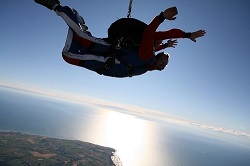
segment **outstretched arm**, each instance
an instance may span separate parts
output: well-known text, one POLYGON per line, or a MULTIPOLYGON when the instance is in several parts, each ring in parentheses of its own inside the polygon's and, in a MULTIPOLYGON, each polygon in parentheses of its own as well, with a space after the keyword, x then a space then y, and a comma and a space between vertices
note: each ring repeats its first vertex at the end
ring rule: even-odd
POLYGON ((206 34, 205 30, 199 30, 195 32, 192 32, 189 38, 193 41, 196 42, 196 38, 204 36, 206 34))
MULTIPOLYGON (((149 59, 154 56, 154 51, 153 51, 154 43, 156 40, 163 40, 160 38, 162 38, 161 34, 158 34, 159 37, 160 35, 159 39, 157 39, 156 29, 158 28, 158 27, 165 19, 172 20, 176 19, 175 15, 177 15, 177 9, 176 7, 172 7, 167 9, 159 15, 154 18, 153 20, 144 31, 143 34, 142 41, 139 50, 139 55, 141 58, 142 59, 149 59)), ((164 47, 166 45, 163 45, 160 47, 164 47)), ((163 38, 164 41, 167 38, 163 38)), ((158 49, 157 47, 156 49, 158 49)))
MULTIPOLYGON (((163 12, 163 17, 168 20, 174 20, 176 19, 176 15, 178 14, 177 8, 176 7, 172 7, 167 9, 163 12)), ((206 30, 199 30, 195 32, 192 32, 189 37, 189 34, 185 34, 185 37, 189 38, 193 41, 196 42, 196 38, 204 36, 206 32, 204 31, 206 30)))
MULTIPOLYGON (((200 30, 195 32, 189 33, 183 31, 175 28, 168 31, 164 31, 156 32, 154 35, 154 40, 162 40, 174 38, 189 38, 193 41, 196 42, 196 38, 204 36, 206 32, 204 30, 200 30)), ((160 18, 162 22, 166 19, 169 20, 175 20, 178 13, 178 11, 176 7, 172 7, 167 9, 159 15, 159 19, 160 18)))

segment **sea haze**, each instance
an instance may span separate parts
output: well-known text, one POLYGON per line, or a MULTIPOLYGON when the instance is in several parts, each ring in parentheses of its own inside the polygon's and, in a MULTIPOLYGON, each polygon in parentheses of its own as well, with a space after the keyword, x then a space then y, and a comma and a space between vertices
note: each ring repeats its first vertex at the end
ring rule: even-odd
POLYGON ((146 120, 106 108, 102 108, 95 105, 84 104, 61 99, 8 88, 0 87, 0 130, 10 130, 49 136, 59 138, 79 140, 113 148, 117 150, 117 153, 121 160, 124 166, 213 166, 236 166, 234 165, 246 166, 250 166, 250 140, 246 137, 231 135, 194 127, 180 125, 169 123, 146 120))

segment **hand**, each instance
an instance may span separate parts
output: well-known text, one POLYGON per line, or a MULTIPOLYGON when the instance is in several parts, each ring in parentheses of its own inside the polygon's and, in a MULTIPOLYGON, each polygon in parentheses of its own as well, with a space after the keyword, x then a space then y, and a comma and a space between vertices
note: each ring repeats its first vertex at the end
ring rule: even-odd
POLYGON ((195 42, 196 42, 196 38, 204 36, 206 32, 204 31, 206 30, 199 30, 195 32, 192 32, 190 38, 190 39, 195 42))
POLYGON ((174 40, 170 39, 169 41, 168 39, 167 46, 169 47, 173 47, 174 49, 177 44, 178 43, 177 40, 174 40))
POLYGON ((170 20, 174 20, 177 18, 173 16, 175 16, 179 13, 178 12, 176 7, 172 7, 167 9, 163 12, 163 14, 164 18, 170 20))

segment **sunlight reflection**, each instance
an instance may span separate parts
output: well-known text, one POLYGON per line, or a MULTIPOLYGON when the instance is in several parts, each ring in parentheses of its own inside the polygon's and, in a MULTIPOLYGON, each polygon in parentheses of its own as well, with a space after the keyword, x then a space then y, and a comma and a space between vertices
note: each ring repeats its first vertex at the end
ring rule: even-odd
POLYGON ((103 127, 104 127, 105 142, 112 146, 112 147, 116 147, 118 156, 120 156, 121 159, 124 165, 133 165, 137 159, 140 152, 143 146, 145 146, 146 142, 145 141, 147 137, 147 124, 142 120, 137 119, 133 116, 120 113, 116 112, 110 112, 107 117, 106 121, 103 127))
POLYGON ((82 121, 82 125, 79 125, 78 130, 73 133, 80 134, 81 141, 82 140, 104 146, 111 147, 118 151, 116 153, 122 161, 123 166, 133 166, 142 165, 147 166, 152 165, 151 160, 153 161, 158 160, 159 155, 151 152, 156 152, 158 141, 158 134, 154 124, 151 122, 141 119, 139 119, 134 116, 102 108, 98 108, 94 115, 94 116, 89 117, 83 120, 82 121))

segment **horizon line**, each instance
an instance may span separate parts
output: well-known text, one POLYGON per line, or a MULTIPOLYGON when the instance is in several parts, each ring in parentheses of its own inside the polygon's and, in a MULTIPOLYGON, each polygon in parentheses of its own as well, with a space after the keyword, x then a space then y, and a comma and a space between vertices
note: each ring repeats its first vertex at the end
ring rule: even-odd
POLYGON ((114 111, 134 116, 135 118, 149 120, 149 121, 168 122, 173 123, 179 125, 192 126, 201 128, 215 131, 229 134, 233 135, 244 136, 250 138, 250 134, 245 132, 240 131, 236 131, 231 129, 221 127, 217 127, 204 124, 197 123, 185 118, 159 111, 140 107, 127 105, 104 100, 88 96, 79 95, 70 93, 55 91, 50 91, 46 89, 30 87, 24 86, 26 85, 10 84, 6 84, 2 82, 0 82, 0 86, 4 87, 23 91, 37 94, 49 97, 54 97, 54 98, 67 100, 72 102, 76 102, 82 104, 87 104, 93 106, 104 108, 108 108, 114 111))

